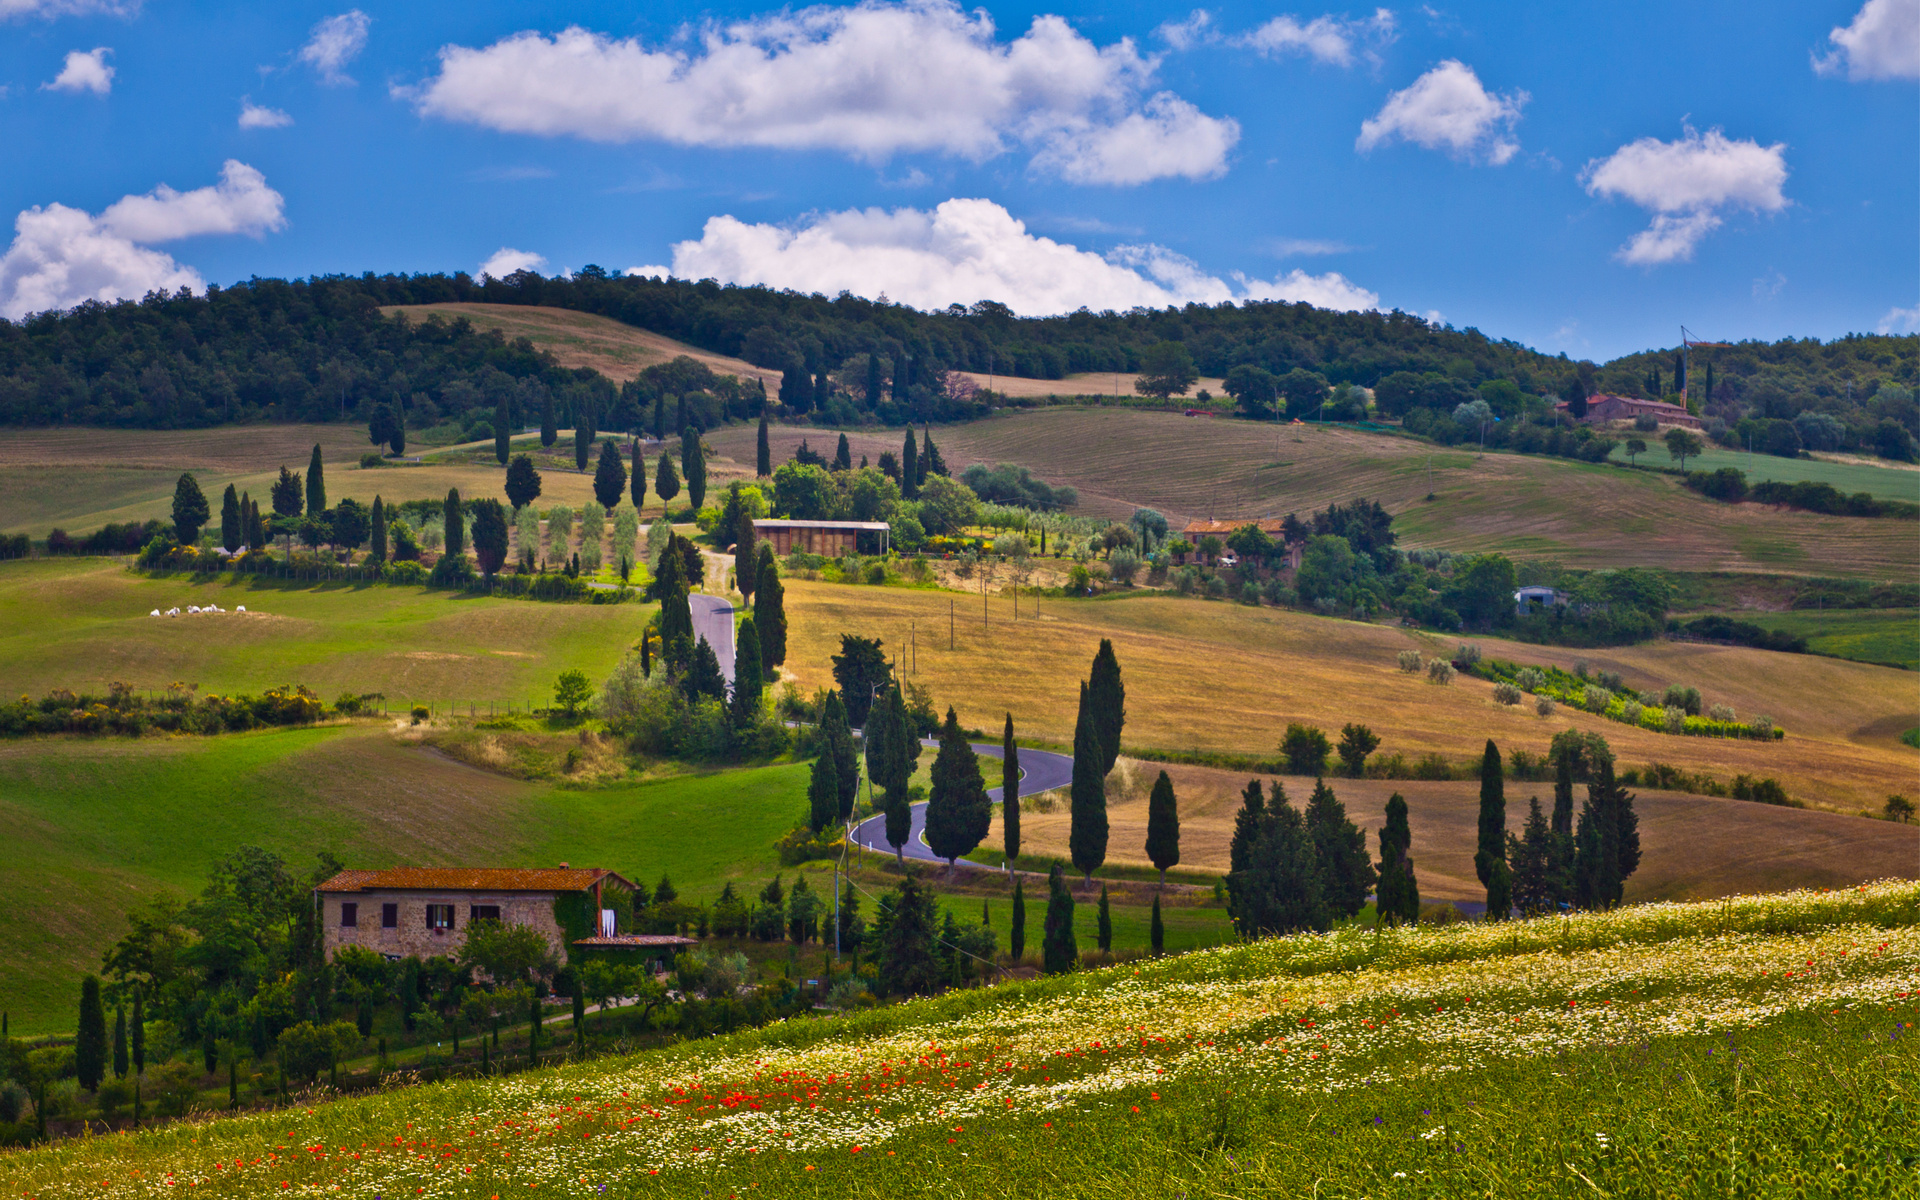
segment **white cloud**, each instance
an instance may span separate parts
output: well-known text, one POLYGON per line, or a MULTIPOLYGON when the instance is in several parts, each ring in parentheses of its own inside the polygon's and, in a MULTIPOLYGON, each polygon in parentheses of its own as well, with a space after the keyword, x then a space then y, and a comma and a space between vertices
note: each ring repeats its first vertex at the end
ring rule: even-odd
POLYGON ((141 0, 0 0, 0 20, 33 17, 49 19, 65 16, 106 15, 127 17, 135 14, 141 6, 141 0))
POLYGON ((855 210, 821 214, 794 226, 750 224, 725 215, 709 218, 699 240, 674 244, 672 266, 635 267, 630 273, 705 278, 834 295, 843 290, 869 296, 882 295, 923 310, 993 299, 1026 316, 1066 312, 1085 306, 1098 310, 1244 299, 1303 300, 1331 308, 1373 308, 1379 297, 1334 273, 1314 277, 1298 270, 1269 281, 1234 274, 1232 283, 1206 273, 1186 257, 1154 245, 1123 246, 1106 257, 1031 233, 1002 206, 984 199, 949 199, 933 209, 855 210))
MULTIPOLYGON (((1289 14, 1275 17, 1235 41, 1268 56, 1303 55, 1322 63, 1339 66, 1352 66, 1356 59, 1356 49, 1366 44, 1378 45, 1392 42, 1396 33, 1396 20, 1390 9, 1378 8, 1370 18, 1358 19, 1323 15, 1305 22, 1289 14)), ((1370 48, 1364 52, 1370 59, 1376 57, 1370 48)))
POLYGON ((537 272, 543 271, 548 266, 548 259, 538 254, 503 246, 481 264, 476 272, 476 278, 492 277, 503 280, 515 272, 522 270, 537 272))
POLYGON ((323 82, 336 85, 355 82, 343 72, 346 65, 359 55, 366 45, 371 19, 358 9, 326 18, 314 26, 309 40, 296 55, 297 59, 313 66, 320 74, 323 82))
POLYGON ((1332 255, 1350 253, 1355 248, 1343 242, 1328 239, 1279 238, 1266 243, 1264 248, 1279 257, 1332 255))
POLYGON ((982 162, 1020 144, 1037 151, 1036 165, 1082 183, 1128 183, 1171 175, 1204 178, 1219 174, 1240 132, 1236 121, 1210 117, 1170 93, 1149 94, 1158 59, 1141 54, 1129 38, 1100 48, 1057 16, 1038 16, 1022 37, 1002 43, 984 12, 964 13, 953 0, 869 0, 850 7, 815 7, 702 28, 695 49, 649 48, 636 38, 616 39, 575 27, 551 36, 525 31, 480 48, 451 45, 440 50, 440 72, 416 88, 395 90, 424 114, 510 132, 614 142, 656 140, 683 145, 836 150, 873 163, 901 153, 934 152, 982 162))
POLYGON ((293 118, 284 111, 253 104, 249 97, 243 97, 241 111, 238 120, 238 127, 243 130, 280 128, 293 124, 293 118))
POLYGON ((1204 9, 1195 9, 1186 19, 1177 22, 1171 21, 1165 22, 1156 29, 1156 34, 1176 51, 1185 51, 1214 40, 1212 15, 1204 9))
POLYGON ((1843 74, 1853 80, 1920 79, 1920 0, 1867 0, 1849 27, 1835 27, 1828 36, 1834 48, 1825 56, 1813 56, 1814 71, 1825 76, 1843 74))
POLYGON ((1787 282, 1787 278, 1777 270, 1772 270, 1768 275, 1756 278, 1752 281, 1752 295, 1756 300, 1769 301, 1779 297, 1787 282))
POLYGON ((98 47, 89 52, 73 51, 67 54, 63 69, 55 79, 42 86, 44 90, 77 92, 88 91, 104 96, 110 92, 116 69, 105 64, 105 57, 113 52, 109 47, 98 47))
POLYGON ((1877 325, 1877 332, 1883 335, 1920 332, 1920 303, 1911 308, 1892 307, 1877 325))
POLYGON ((16 237, 0 261, 0 315, 15 320, 34 312, 68 308, 90 299, 105 301, 139 297, 154 289, 204 288, 201 275, 150 244, 206 234, 259 234, 284 227, 282 196, 266 186, 262 174, 244 163, 228 160, 220 184, 182 193, 163 185, 144 196, 126 196, 96 217, 82 210, 55 203, 22 211, 15 220, 16 237))
POLYGON ((1648 136, 1629 143, 1604 159, 1590 161, 1580 176, 1589 195, 1624 198, 1655 214, 1649 228, 1631 238, 1616 256, 1627 263, 1650 265, 1690 259, 1699 241, 1723 224, 1722 211, 1735 207, 1757 212, 1782 212, 1788 203, 1781 190, 1787 177, 1783 142, 1764 147, 1752 140, 1733 141, 1716 128, 1703 134, 1688 128, 1684 137, 1669 143, 1648 136))
POLYGON ((1520 148, 1509 134, 1529 96, 1524 90, 1502 95, 1486 91, 1472 68, 1457 60, 1447 60, 1433 68, 1404 90, 1392 93, 1378 114, 1364 122, 1355 148, 1364 153, 1397 137, 1429 149, 1445 149, 1456 158, 1505 164, 1520 148))

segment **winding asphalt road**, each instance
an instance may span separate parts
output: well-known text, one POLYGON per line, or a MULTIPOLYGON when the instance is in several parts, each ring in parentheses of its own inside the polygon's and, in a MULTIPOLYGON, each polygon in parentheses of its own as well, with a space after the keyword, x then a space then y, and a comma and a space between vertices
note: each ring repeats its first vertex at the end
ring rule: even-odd
MULTIPOLYGON (((1019 757, 1022 773, 1018 795, 1025 796, 1070 786, 1072 778, 1071 756, 1021 747, 1019 757)), ((925 841, 926 802, 911 805, 911 827, 904 853, 908 857, 930 862, 946 861, 934 854, 925 841)), ((851 835, 854 843, 879 853, 894 853, 886 835, 886 819, 882 812, 857 825, 851 835)), ((1002 756, 1001 744, 976 744, 972 747, 980 756, 998 761, 1002 756)), ((988 790, 989 800, 997 802, 1002 799, 1000 786, 988 790)), ((957 863, 980 869, 995 869, 961 858, 957 863)), ((938 747, 935 739, 922 739, 923 747, 938 747)))
POLYGON ((730 688, 734 680, 735 662, 735 628, 733 620, 735 609, 726 597, 691 592, 688 597, 696 643, 704 638, 714 650, 723 676, 730 688))

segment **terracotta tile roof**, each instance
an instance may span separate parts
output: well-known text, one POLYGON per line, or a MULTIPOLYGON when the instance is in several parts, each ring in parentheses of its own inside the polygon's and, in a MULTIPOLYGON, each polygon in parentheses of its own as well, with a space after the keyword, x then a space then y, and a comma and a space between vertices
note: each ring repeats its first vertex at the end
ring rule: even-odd
POLYGON ((515 891, 550 892, 585 891, 600 880, 633 891, 633 884, 605 868, 440 868, 402 867, 385 870, 345 870, 318 886, 315 891, 335 893, 380 889, 458 891, 515 891))
POLYGON ((1183 535, 1229 535, 1251 523, 1270 535, 1278 535, 1282 530, 1283 522, 1281 518, 1245 518, 1236 520, 1191 520, 1183 531, 1183 535))
POLYGON ((687 946, 698 945, 697 939, 668 935, 620 935, 612 937, 593 937, 576 940, 570 944, 577 946, 618 948, 623 947, 638 947, 642 948, 687 946))

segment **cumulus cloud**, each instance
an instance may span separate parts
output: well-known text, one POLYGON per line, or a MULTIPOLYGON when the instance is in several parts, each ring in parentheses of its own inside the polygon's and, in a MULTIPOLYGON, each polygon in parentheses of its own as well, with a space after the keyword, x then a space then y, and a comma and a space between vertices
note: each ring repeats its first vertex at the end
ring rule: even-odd
POLYGON ((97 47, 90 51, 71 51, 66 56, 63 69, 55 79, 42 86, 46 90, 77 92, 88 91, 104 96, 110 92, 116 69, 106 64, 105 57, 113 52, 109 47, 97 47))
POLYGON ((544 270, 549 262, 543 255, 503 246, 481 264, 477 269, 476 278, 490 277, 497 279, 504 279, 520 270, 539 272, 544 270))
POLYGON ((1305 22, 1291 15, 1277 16, 1236 40, 1238 44, 1254 49, 1270 57, 1301 55, 1329 65, 1352 66, 1362 52, 1370 59, 1375 58, 1372 47, 1393 41, 1396 33, 1396 20, 1390 9, 1378 8, 1371 17, 1360 19, 1323 15, 1305 22))
POLYGON ((49 19, 66 16, 104 15, 125 17, 135 15, 141 6, 141 0, 0 0, 0 20, 34 17, 49 19))
POLYGON ((1877 324, 1877 332, 1883 335, 1920 332, 1920 303, 1910 308, 1893 307, 1877 324))
POLYGON ((238 120, 238 127, 243 130, 281 128, 293 124, 293 118, 284 111, 253 104, 249 97, 243 97, 241 111, 238 120))
POLYGON ((1701 133, 1689 128, 1683 138, 1667 143, 1648 136, 1625 145, 1606 158, 1587 163, 1580 178, 1590 196, 1626 199, 1655 214, 1648 229, 1632 237, 1616 255, 1626 263, 1653 265, 1690 259, 1699 242, 1724 223, 1721 213, 1731 208, 1770 213, 1784 210, 1788 203, 1782 190, 1787 177, 1783 142, 1764 147, 1753 140, 1732 141, 1718 128, 1701 133))
POLYGON ((314 66, 324 82, 332 85, 349 84, 354 82, 345 72, 345 67, 362 52, 367 42, 371 18, 356 8, 346 13, 326 18, 314 26, 309 41, 298 51, 297 60, 314 66))
POLYGON ((1126 39, 1100 48, 1057 16, 1038 16, 1024 35, 1003 43, 984 12, 963 12, 953 0, 868 0, 852 7, 813 7, 704 28, 691 51, 604 36, 575 26, 552 36, 525 31, 480 48, 452 45, 441 49, 439 73, 414 89, 395 89, 423 114, 509 132, 613 142, 657 140, 681 145, 835 150, 874 163, 900 153, 933 152, 981 162, 1021 145, 1035 151, 1035 166, 1077 182, 1124 184, 1170 176, 1205 178, 1220 174, 1240 131, 1235 121, 1207 116, 1175 95, 1150 89, 1157 62, 1126 39))
POLYGON ((1185 51, 1213 40, 1214 36, 1212 15, 1204 9, 1195 9, 1185 20, 1165 22, 1156 29, 1156 34, 1174 50, 1185 51))
POLYGON ((124 197, 98 216, 58 203, 26 209, 15 220, 16 237, 0 261, 0 315, 15 320, 34 312, 68 308, 87 300, 136 298, 156 289, 204 288, 200 275, 150 244, 209 234, 261 234, 284 227, 283 198, 266 184, 259 170, 231 159, 224 165, 220 184, 182 193, 163 184, 147 195, 124 197))
POLYGON ((1504 164, 1516 154, 1520 145, 1509 135, 1529 97, 1523 90, 1503 95, 1487 92, 1472 68, 1457 60, 1446 60, 1427 72, 1408 88, 1391 94, 1379 113, 1364 122, 1355 148, 1363 153, 1397 138, 1431 149, 1444 149, 1458 159, 1504 164))
POLYGON ((844 290, 867 296, 882 295, 923 310, 993 299, 1026 316, 1066 312, 1084 306, 1098 310, 1244 299, 1282 299, 1344 309, 1377 308, 1378 297, 1336 273, 1314 276, 1298 270, 1268 281, 1234 274, 1231 282, 1206 273, 1190 259, 1155 245, 1122 246, 1106 257, 1032 233, 1003 207, 985 199, 949 199, 933 209, 854 210, 822 214, 792 226, 744 222, 726 215, 709 218, 699 239, 675 244, 672 265, 634 268, 631 273, 696 278, 834 294, 844 290))
POLYGON ((1834 48, 1827 54, 1813 56, 1814 71, 1822 75, 1843 75, 1854 80, 1920 79, 1920 0, 1868 0, 1848 27, 1834 27, 1828 37, 1834 48))

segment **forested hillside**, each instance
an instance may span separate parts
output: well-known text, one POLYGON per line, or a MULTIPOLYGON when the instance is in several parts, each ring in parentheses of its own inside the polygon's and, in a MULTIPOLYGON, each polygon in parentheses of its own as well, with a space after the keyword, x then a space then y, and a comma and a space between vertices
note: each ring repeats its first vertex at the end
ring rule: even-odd
MULTIPOLYGON (((1673 388, 1672 351, 1650 351, 1603 365, 1579 363, 1402 313, 1336 312, 1281 301, 1022 319, 993 302, 929 312, 843 295, 837 298, 701 282, 615 277, 593 266, 566 280, 524 273, 477 283, 464 274, 251 281, 196 297, 185 293, 0 322, 0 422, 182 427, 245 420, 361 421, 399 397, 415 429, 508 401, 517 421, 535 420, 550 395, 564 424, 576 404, 592 401, 597 429, 649 425, 658 395, 700 389, 714 400, 696 408, 717 418, 740 415, 759 398, 712 376, 693 380, 659 368, 621 389, 592 372, 562 369, 530 343, 476 331, 464 322, 406 322, 380 315, 379 306, 458 301, 559 307, 598 314, 785 373, 788 416, 819 410, 836 423, 960 418, 981 411, 978 401, 957 400, 939 386, 950 369, 1053 379, 1077 372, 1140 371, 1145 353, 1158 342, 1181 342, 1202 375, 1226 375, 1237 367, 1372 387, 1391 376, 1451 404, 1502 380, 1522 395, 1555 396, 1579 379, 1588 389, 1659 395, 1673 388)), ((1918 429, 1912 393, 1920 360, 1920 336, 1853 336, 1834 342, 1747 343, 1696 353, 1687 393, 1697 406, 1719 406, 1729 423, 1748 415, 1783 420, 1814 410, 1858 430, 1887 417, 1918 429)))

